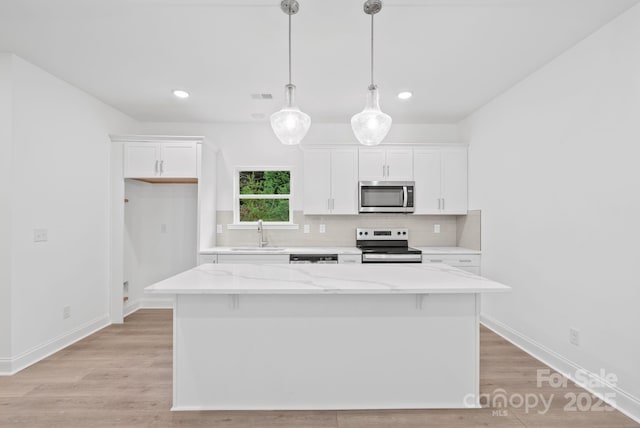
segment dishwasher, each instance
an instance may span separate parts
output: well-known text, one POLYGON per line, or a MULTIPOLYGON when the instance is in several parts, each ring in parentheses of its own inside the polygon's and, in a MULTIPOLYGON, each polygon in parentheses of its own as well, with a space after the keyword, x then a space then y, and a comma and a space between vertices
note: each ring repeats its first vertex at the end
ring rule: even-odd
POLYGON ((290 264, 312 264, 310 263, 319 264, 338 264, 338 254, 290 254, 289 261, 290 264))

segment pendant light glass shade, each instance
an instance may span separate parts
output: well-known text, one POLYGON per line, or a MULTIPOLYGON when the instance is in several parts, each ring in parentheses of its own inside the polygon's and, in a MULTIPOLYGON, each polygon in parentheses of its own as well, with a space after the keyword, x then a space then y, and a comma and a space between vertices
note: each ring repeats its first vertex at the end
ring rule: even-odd
POLYGON ((283 12, 288 15, 289 27, 289 54, 288 58, 289 62, 289 82, 285 87, 285 104, 282 109, 272 114, 270 118, 271 126, 275 134, 282 144, 287 145, 296 145, 300 143, 309 130, 311 121, 310 116, 300 110, 295 103, 295 85, 292 84, 291 77, 291 67, 291 16, 295 14, 299 11, 299 4, 297 0, 282 0, 280 5, 283 12))
POLYGON ((282 144, 289 145, 298 145, 308 132, 311 123, 310 116, 300 110, 295 103, 295 85, 289 84, 285 86, 285 106, 280 110, 272 114, 270 118, 272 129, 282 144))
POLYGON ((382 8, 382 0, 365 0, 363 7, 364 13, 371 16, 371 83, 368 88, 367 100, 364 110, 351 118, 351 123, 352 129, 357 139, 361 144, 369 146, 380 144, 387 135, 391 127, 392 121, 391 117, 381 111, 379 104, 379 95, 377 87, 374 83, 374 15, 380 12, 382 8))
POLYGON ((379 104, 379 94, 376 85, 370 86, 365 107, 363 111, 355 115, 351 119, 351 123, 353 131, 356 137, 361 144, 369 146, 380 144, 387 135, 391 127, 392 122, 392 118, 388 115, 381 111, 379 104))

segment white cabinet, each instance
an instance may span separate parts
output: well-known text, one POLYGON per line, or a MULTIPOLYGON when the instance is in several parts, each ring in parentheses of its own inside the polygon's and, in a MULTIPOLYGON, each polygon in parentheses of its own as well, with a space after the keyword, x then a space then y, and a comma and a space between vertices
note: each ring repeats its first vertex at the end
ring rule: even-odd
POLYGON ((414 193, 415 207, 415 214, 467 214, 467 148, 455 148, 453 149, 415 149, 413 153, 413 164, 415 187, 414 193))
POLYGON ((351 254, 339 254, 338 257, 338 263, 341 264, 361 264, 362 260, 362 256, 361 255, 351 254))
POLYGON ((428 254, 423 251, 422 259, 424 264, 435 263, 442 263, 459 268, 468 272, 478 275, 480 275, 481 271, 480 267, 481 265, 480 260, 481 256, 477 254, 428 254))
POLYGON ((403 148, 397 149, 386 148, 388 149, 359 149, 359 181, 413 181, 413 173, 412 150, 403 148))
POLYGON ((357 214, 358 209, 357 194, 358 172, 358 158, 356 149, 314 149, 304 151, 304 214, 308 215, 331 214, 338 214, 342 215, 357 214))
POLYGON ((289 264, 289 254, 217 254, 217 262, 220 264, 245 264, 249 263, 266 264, 289 264))
POLYGON ((124 178, 198 178, 198 157, 197 142, 126 142, 124 146, 124 178))

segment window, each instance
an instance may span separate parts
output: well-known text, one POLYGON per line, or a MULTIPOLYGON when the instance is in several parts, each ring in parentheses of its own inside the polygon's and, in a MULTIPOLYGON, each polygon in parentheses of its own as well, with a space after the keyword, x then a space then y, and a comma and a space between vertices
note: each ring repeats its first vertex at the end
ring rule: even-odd
POLYGON ((266 223, 292 223, 291 190, 291 168, 285 168, 237 168, 235 178, 234 224, 257 222, 260 218, 266 223))

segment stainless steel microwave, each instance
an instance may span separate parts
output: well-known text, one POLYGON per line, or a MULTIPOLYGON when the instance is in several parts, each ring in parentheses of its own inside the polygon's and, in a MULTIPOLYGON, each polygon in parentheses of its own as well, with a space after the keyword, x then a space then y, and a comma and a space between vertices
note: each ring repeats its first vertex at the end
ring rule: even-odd
POLYGON ((361 181, 359 184, 359 213, 410 213, 414 212, 414 182, 405 181, 401 182, 397 181, 361 181))

